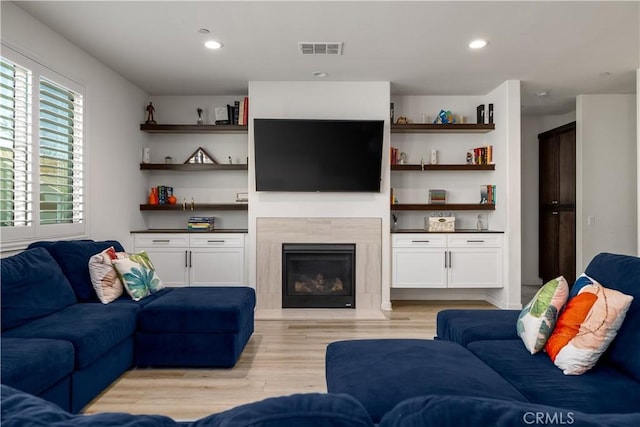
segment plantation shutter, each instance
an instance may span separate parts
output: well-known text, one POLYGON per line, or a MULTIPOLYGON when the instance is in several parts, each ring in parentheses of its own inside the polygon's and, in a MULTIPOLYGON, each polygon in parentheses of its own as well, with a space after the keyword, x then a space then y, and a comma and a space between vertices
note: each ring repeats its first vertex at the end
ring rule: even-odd
POLYGON ((40 169, 39 173, 40 213, 40 225, 81 223, 84 221, 83 142, 83 99, 81 95, 41 76, 39 84, 39 147, 40 169))
POLYGON ((32 142, 31 121, 32 76, 30 71, 12 63, 2 57, 0 61, 0 227, 24 227, 31 226, 33 220, 32 189, 32 169, 31 146, 32 142))

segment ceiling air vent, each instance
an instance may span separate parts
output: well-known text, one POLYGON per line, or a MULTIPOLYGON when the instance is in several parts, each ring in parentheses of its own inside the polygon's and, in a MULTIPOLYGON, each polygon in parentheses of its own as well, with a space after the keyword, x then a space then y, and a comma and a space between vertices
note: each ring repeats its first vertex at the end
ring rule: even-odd
POLYGON ((300 50, 303 55, 341 55, 343 43, 341 42, 298 42, 300 50))

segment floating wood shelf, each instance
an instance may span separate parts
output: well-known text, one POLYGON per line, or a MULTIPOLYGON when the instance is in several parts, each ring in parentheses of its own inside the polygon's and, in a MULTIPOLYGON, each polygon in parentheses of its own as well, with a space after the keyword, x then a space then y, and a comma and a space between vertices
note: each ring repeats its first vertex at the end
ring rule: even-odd
POLYGON ((182 203, 157 205, 145 204, 140 204, 140 211, 190 211, 213 210, 234 210, 241 211, 248 210, 248 203, 231 203, 227 204, 205 203, 194 203, 192 210, 191 206, 191 203, 187 201, 185 210, 182 203))
POLYGON ((391 133, 486 133, 495 130, 495 124, 414 124, 391 124, 391 133))
POLYGON ((491 171, 496 169, 494 164, 481 165, 459 164, 437 164, 433 165, 429 164, 422 165, 416 164, 395 164, 397 165, 391 165, 391 171, 491 171))
POLYGON ((468 211, 495 210, 496 209, 495 204, 481 204, 476 204, 391 204, 391 211, 452 211, 456 210, 461 211, 463 210, 468 211))
POLYGON ((224 170, 248 170, 248 164, 224 164, 202 163, 171 164, 159 163, 140 163, 140 170, 158 170, 181 171, 201 171, 224 170))
POLYGON ((140 130, 149 133, 181 134, 215 133, 248 133, 248 126, 232 125, 196 125, 174 124, 140 124, 140 130))

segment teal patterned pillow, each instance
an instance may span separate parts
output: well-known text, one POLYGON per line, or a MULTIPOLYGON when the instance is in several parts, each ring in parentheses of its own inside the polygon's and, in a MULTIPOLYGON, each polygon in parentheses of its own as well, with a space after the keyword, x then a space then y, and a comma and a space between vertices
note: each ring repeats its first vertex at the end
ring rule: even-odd
POLYGON ((144 251, 136 254, 130 254, 128 258, 114 260, 113 264, 127 292, 133 300, 137 301, 164 288, 163 284, 157 275, 147 253, 144 251))
POLYGON ((521 338, 526 348, 531 354, 535 354, 543 349, 552 332, 555 327, 558 315, 565 304, 567 300, 569 292, 568 284, 563 276, 561 276, 548 282, 541 288, 538 291, 533 298, 523 309, 518 318, 516 327, 518 336, 521 338))

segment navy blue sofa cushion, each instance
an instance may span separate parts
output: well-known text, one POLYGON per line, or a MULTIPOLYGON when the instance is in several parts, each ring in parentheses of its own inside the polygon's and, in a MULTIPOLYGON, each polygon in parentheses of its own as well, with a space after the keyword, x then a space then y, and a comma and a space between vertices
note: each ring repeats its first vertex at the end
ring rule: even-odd
POLYGON ((455 342, 466 347, 470 342, 482 340, 518 339, 516 324, 520 310, 493 310, 471 309, 448 309, 437 312, 437 338, 443 340, 455 342))
POLYGON ((587 275, 595 279, 607 288, 615 289, 634 298, 616 337, 603 357, 640 382, 640 258, 631 256, 604 253, 600 253, 590 262, 585 271, 587 275))
POLYGON ((3 427, 137 427, 171 427, 179 425, 173 420, 167 417, 158 415, 134 415, 123 413, 105 413, 93 415, 74 415, 63 410, 54 404, 14 389, 5 385, 1 385, 1 418, 3 427))
POLYGON ((374 339, 363 340, 340 341, 329 344, 326 353, 326 378, 328 391, 332 393, 346 393, 358 399, 364 406, 374 422, 379 422, 382 416, 403 400, 427 394, 446 394, 500 398, 513 401, 527 401, 522 394, 465 348, 453 342, 410 339, 374 339))
POLYGON ((144 306, 140 314, 138 331, 144 332, 204 334, 209 333, 238 333, 246 323, 247 319, 252 316, 256 301, 254 289, 247 287, 191 287, 189 288, 177 288, 171 293, 144 306))
POLYGON ((67 278, 80 302, 97 301, 98 299, 91 282, 88 264, 90 257, 106 249, 112 245, 117 252, 124 252, 124 249, 120 243, 116 241, 110 241, 70 240, 71 241, 41 242, 35 242, 28 246, 31 248, 42 247, 49 251, 61 268, 67 278))
POLYGON ((351 427, 374 427, 366 411, 358 401, 347 395, 311 393, 265 399, 262 401, 239 406, 230 410, 204 418, 193 423, 191 427, 351 427))
POLYGON ((640 411, 640 383, 609 364, 599 363, 591 370, 582 375, 565 375, 555 366, 546 353, 530 354, 520 340, 497 340, 495 341, 477 341, 469 344, 468 349, 491 368, 521 392, 530 402, 560 407, 588 413, 623 413, 640 411))
POLYGON ((34 320, 56 312, 77 302, 74 292, 60 267, 46 250, 40 249, 27 250, 13 256, 2 259, 0 264, 1 274, 1 315, 2 331, 17 327, 28 323, 34 320))
POLYGON ((75 304, 58 312, 32 322, 23 326, 4 332, 2 337, 45 338, 65 340, 72 343, 75 351, 75 369, 82 369, 122 341, 134 334, 138 309, 136 305, 121 304, 117 305, 89 304, 75 304))
POLYGON ((53 386, 62 379, 72 374, 74 367, 74 352, 73 345, 67 341, 47 339, 37 339, 11 338, 3 336, 0 341, 1 349, 1 373, 2 383, 29 393, 37 395, 53 386))
POLYGON ((489 426, 496 427, 530 426, 530 425, 588 427, 635 427, 640 426, 640 413, 630 414, 590 414, 549 406, 528 403, 508 402, 490 398, 480 398, 453 396, 432 395, 419 397, 404 401, 384 416, 379 427, 440 427, 444 426, 467 427, 489 426))

